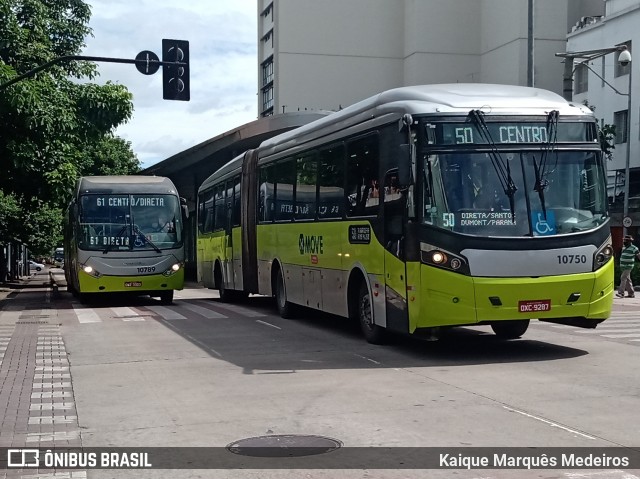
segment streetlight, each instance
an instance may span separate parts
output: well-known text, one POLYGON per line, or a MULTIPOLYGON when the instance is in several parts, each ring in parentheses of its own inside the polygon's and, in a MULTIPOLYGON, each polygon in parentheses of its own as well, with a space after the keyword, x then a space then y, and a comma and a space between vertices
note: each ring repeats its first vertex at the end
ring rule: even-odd
POLYGON ((631 64, 631 55, 626 45, 618 45, 614 47, 577 52, 570 52, 556 53, 555 56, 565 58, 572 61, 565 61, 565 65, 563 79, 563 95, 565 99, 571 101, 573 93, 573 88, 572 84, 574 71, 573 64, 574 59, 583 59, 580 63, 584 65, 618 94, 627 97, 628 101, 626 128, 626 134, 627 146, 625 162, 625 177, 623 209, 623 236, 627 231, 624 221, 628 217, 629 199, 630 169, 631 133, 631 117, 632 113, 631 106, 632 78, 632 67, 629 68, 629 78, 628 91, 626 94, 620 92, 589 67, 587 62, 614 52, 619 52, 617 61, 622 67, 631 64))

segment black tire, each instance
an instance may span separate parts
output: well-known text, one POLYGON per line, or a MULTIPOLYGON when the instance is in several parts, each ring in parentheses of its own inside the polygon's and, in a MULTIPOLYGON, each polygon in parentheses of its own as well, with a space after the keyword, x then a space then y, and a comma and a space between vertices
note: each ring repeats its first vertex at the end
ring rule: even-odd
POLYGON ((35 268, 37 272, 39 272, 43 269, 41 267, 37 267, 35 268))
POLYGON ((362 282, 359 290, 357 306, 357 317, 360 324, 361 330, 367 342, 374 344, 385 344, 387 337, 386 330, 380 326, 373 323, 373 316, 370 293, 365 283, 362 282))
POLYGON ((215 281, 219 294, 220 300, 223 302, 231 302, 235 301, 235 291, 226 288, 224 279, 221 273, 221 267, 217 267, 215 271, 215 281))
POLYGON ((276 303, 277 309, 281 317, 285 319, 292 319, 295 314, 295 306, 286 299, 286 292, 284 280, 282 272, 280 268, 278 268, 276 275, 274 296, 275 296, 276 303))
POLYGON ((511 320, 496 322, 490 325, 496 335, 497 336, 502 339, 516 339, 522 336, 527 330, 530 322, 527 318, 526 320, 511 320))
POLYGON ((170 290, 166 291, 162 291, 160 294, 160 298, 161 304, 166 305, 171 305, 173 302, 174 292, 173 290, 170 290))

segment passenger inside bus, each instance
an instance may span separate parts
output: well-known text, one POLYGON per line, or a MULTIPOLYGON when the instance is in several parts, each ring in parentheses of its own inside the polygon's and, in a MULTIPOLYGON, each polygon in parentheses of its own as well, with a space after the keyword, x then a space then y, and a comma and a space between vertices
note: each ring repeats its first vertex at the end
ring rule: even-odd
POLYGON ((175 233, 175 227, 172 221, 169 221, 164 215, 160 215, 156 221, 152 225, 153 232, 175 233))

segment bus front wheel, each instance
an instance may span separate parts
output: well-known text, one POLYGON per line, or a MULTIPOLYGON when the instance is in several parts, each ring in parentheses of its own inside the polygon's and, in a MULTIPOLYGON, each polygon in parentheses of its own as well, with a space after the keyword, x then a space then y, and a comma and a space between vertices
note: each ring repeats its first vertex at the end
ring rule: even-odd
POLYGON ((515 339, 520 337, 527 331, 530 320, 511 320, 496 322, 491 324, 491 327, 497 336, 502 339, 515 339))
POLYGON ((174 291, 173 290, 170 290, 166 291, 162 291, 160 294, 160 298, 161 304, 166 305, 171 305, 173 302, 174 291))
POLYGON ((290 319, 294 317, 294 305, 287 300, 284 280, 281 268, 279 268, 276 274, 275 291, 275 296, 277 308, 279 313, 281 317, 286 319, 290 319))
POLYGON ((360 287, 358 298, 357 313, 362 332, 367 342, 374 344, 383 344, 386 339, 386 330, 380 326, 375 324, 374 321, 370 294, 365 283, 363 282, 360 287))

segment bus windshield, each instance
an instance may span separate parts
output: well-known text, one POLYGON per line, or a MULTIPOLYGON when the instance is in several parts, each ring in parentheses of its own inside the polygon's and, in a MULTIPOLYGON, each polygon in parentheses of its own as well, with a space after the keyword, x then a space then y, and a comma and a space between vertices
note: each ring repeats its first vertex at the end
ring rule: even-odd
POLYGON ((181 211, 178 198, 172 195, 156 194, 90 194, 81 196, 80 201, 78 243, 80 249, 109 251, 130 250, 157 250, 177 248, 182 245, 182 232, 181 211))
POLYGON ((485 152, 464 152, 427 154, 423 157, 424 189, 423 222, 461 233, 491 236, 543 236, 568 234, 595 228, 603 223, 607 217, 607 200, 601 155, 593 151, 554 151, 548 160, 544 174, 540 172, 540 151, 501 151, 509 178, 516 189, 511 195, 506 192, 500 175, 492 162, 491 155, 485 152))

